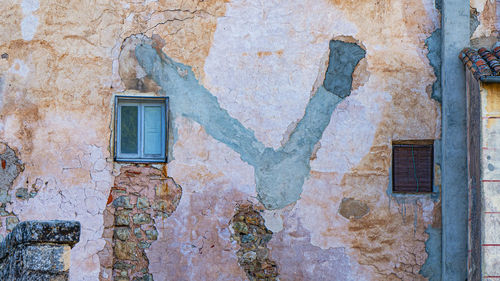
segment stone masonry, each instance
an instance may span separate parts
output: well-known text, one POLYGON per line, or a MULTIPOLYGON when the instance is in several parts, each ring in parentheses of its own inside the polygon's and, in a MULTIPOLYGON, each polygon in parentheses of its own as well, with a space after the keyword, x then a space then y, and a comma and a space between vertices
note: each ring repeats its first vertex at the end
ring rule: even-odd
POLYGON ((231 222, 233 233, 232 238, 239 244, 240 248, 236 254, 238 257, 238 263, 245 271, 249 280, 253 281, 278 280, 278 268, 275 261, 269 259, 269 250, 266 245, 271 239, 273 234, 264 224, 264 220, 260 214, 259 210, 255 209, 253 205, 247 204, 238 206, 235 214, 231 222))
POLYGON ((70 264, 70 250, 80 240, 80 223, 76 221, 25 221, 18 224, 13 230, 2 242, 0 246, 0 280, 7 281, 33 281, 37 280, 44 281, 57 281, 68 280, 70 264))
POLYGON ((158 237, 158 232, 155 226, 155 221, 169 217, 176 208, 182 193, 181 187, 175 183, 173 179, 165 176, 161 170, 151 167, 128 166, 122 167, 120 175, 115 178, 115 184, 111 192, 105 214, 105 230, 103 236, 107 242, 105 248, 100 254, 103 258, 101 262, 101 273, 100 280, 117 280, 152 281, 153 277, 149 272, 149 262, 146 252, 158 237))

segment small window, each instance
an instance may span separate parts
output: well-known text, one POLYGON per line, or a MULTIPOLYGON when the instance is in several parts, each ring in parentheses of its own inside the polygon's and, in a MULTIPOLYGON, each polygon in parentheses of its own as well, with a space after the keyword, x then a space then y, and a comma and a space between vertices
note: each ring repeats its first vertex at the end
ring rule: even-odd
POLYGON ((167 126, 168 98, 164 97, 129 97, 117 96, 115 100, 115 161, 136 162, 166 162, 166 142, 167 126))
POLYGON ((393 176, 392 180, 393 184, 393 192, 398 193, 423 193, 432 192, 433 180, 433 141, 419 141, 399 141, 393 143, 393 159, 392 168, 393 176))

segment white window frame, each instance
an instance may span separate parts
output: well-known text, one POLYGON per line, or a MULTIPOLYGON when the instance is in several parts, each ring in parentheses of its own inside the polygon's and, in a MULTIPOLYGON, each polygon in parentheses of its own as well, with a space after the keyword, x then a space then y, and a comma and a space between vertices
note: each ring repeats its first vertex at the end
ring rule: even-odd
POLYGON ((168 97, 155 97, 133 96, 115 96, 115 114, 114 160, 118 162, 149 163, 163 163, 167 162, 167 152, 168 112, 168 97), (144 131, 144 107, 153 105, 156 106, 161 106, 162 111, 161 130, 161 154, 150 154, 148 155, 144 153, 144 140, 145 136, 144 131), (123 106, 138 106, 138 154, 133 154, 121 153, 121 114, 123 106))

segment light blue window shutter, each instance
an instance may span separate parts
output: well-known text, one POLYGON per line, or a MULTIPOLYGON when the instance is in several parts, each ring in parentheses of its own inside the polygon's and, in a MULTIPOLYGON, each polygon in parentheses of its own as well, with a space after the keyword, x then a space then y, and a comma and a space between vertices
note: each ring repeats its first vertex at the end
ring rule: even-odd
POLYGON ((162 106, 144 106, 144 154, 148 155, 155 154, 162 154, 162 106))

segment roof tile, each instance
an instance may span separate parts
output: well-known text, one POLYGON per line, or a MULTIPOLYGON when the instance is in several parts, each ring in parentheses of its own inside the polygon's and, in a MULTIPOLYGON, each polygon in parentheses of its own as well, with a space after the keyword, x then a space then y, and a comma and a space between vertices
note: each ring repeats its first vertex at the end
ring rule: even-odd
POLYGON ((469 48, 464 48, 461 52, 459 56, 465 66, 471 71, 475 78, 479 80, 481 77, 492 76, 500 76, 500 45, 491 51, 485 48, 481 48, 477 51, 473 49, 469 48))

